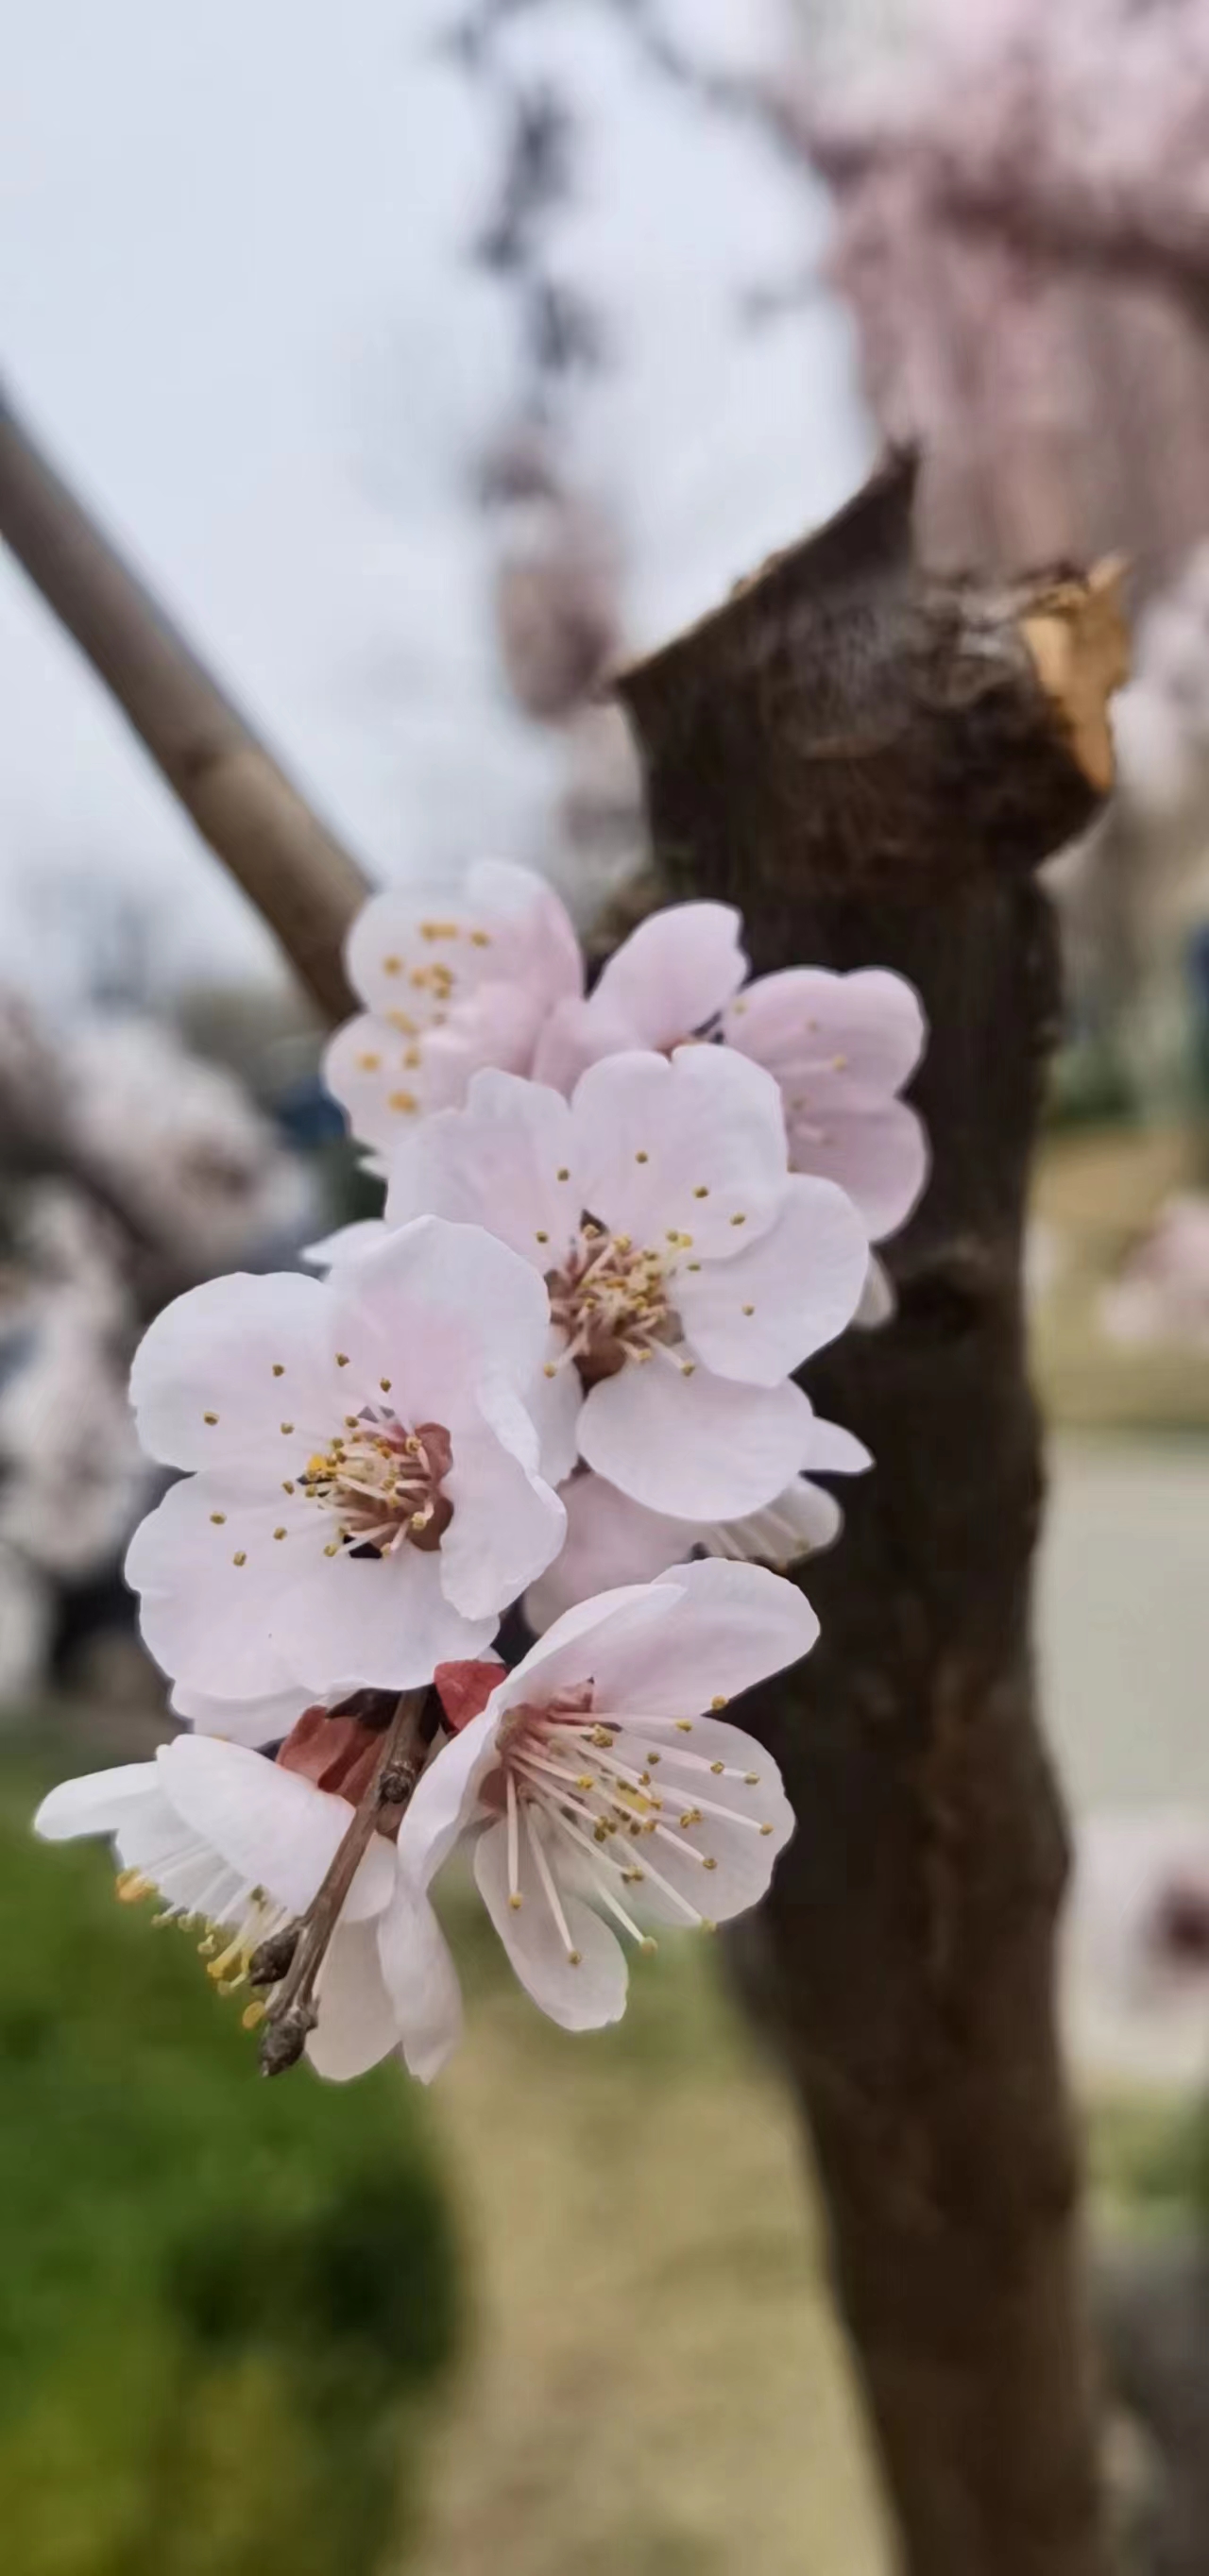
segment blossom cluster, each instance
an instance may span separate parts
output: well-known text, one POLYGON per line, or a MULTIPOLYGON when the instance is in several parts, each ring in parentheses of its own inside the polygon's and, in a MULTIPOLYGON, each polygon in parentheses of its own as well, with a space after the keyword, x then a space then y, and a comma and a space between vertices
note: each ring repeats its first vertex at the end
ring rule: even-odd
POLYGON ((397 2047, 423 2079, 443 2063, 460 2030, 458 1981, 429 1893, 457 1846, 471 1845, 475 1883, 523 1986, 565 2028, 599 2026, 625 2007, 625 1944, 649 1951, 658 1925, 711 1926, 759 1900, 794 1821, 775 1764, 722 1713, 732 1698, 808 1651, 818 1622, 785 1567, 837 1535, 839 1507, 815 1478, 869 1466, 853 1435, 817 1418, 794 1372, 870 1307, 871 1246, 906 1218, 926 1175, 922 1128, 900 1096, 924 1041, 917 997, 894 975, 799 968, 750 981, 736 913, 688 903, 650 917, 616 953, 589 995, 578 942, 557 897, 523 870, 483 865, 456 907, 377 896, 353 928, 348 968, 366 1009, 331 1041, 327 1077, 385 1183, 384 1214, 314 1249, 325 1277, 233 1275, 191 1290, 157 1317, 137 1353, 130 1390, 143 1447, 180 1476, 134 1536, 127 1563, 148 1647, 170 1676, 183 1732, 150 1762, 62 1785, 39 1811, 43 1834, 111 1833, 127 1900, 156 1894, 167 1916, 197 1925, 220 1987, 248 1987, 268 2072, 306 2052, 324 2074, 348 2077, 397 2047), (494 1651, 502 1616, 519 1602, 538 1641, 510 1673, 494 1651))

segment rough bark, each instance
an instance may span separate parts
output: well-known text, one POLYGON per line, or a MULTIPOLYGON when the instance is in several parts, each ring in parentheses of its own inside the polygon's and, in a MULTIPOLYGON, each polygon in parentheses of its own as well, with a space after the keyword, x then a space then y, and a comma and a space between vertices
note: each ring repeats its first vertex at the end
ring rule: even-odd
POLYGON ((911 466, 898 462, 821 534, 774 561, 715 615, 620 680, 644 753, 660 895, 712 895, 741 903, 756 972, 797 960, 896 967, 922 992, 932 1036, 915 1095, 931 1132, 935 1171, 921 1210, 887 1252, 900 1306, 886 1330, 852 1333, 805 1372, 816 1405, 869 1442, 877 1467, 845 1500, 843 1541, 807 1573, 823 1636, 804 1666, 752 1703, 752 1721, 782 1761, 800 1823, 778 1870, 752 1977, 809 2115, 830 2221, 835 2274, 911 2576, 1101 2576, 1105 2565, 1094 2470, 1094 2412, 1078 2261, 1077 2159, 1054 2031, 1053 1938, 1066 1864, 1063 1816, 1036 1718, 1029 1632, 1030 1570, 1043 1494, 1038 1429, 1024 1365, 1020 1247, 1029 1159, 1059 998, 1056 938, 1035 865, 1086 820, 1110 773, 1104 692, 1122 675, 1112 587, 1056 578, 1010 600, 926 584, 910 558, 911 466))
POLYGON ((43 455, 29 432, 0 395, 0 534, 96 669, 200 831, 269 924, 326 1017, 341 1018, 353 1007, 340 965, 343 933, 369 888, 361 870, 300 795, 177 630, 43 455))

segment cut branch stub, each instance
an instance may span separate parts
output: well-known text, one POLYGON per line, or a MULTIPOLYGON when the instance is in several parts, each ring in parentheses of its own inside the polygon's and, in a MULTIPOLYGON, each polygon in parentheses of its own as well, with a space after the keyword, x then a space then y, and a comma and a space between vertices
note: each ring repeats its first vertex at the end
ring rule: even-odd
POLYGON ((822 1623, 820 1643, 798 1671, 754 1696, 749 1717, 781 1761, 800 1824, 740 1961, 756 2008, 782 2049, 810 2116, 829 2215, 835 2268, 911 2576, 1103 2576, 1089 2360, 1076 2258, 1077 2165, 1054 2031, 1053 1934, 1066 1865, 1063 1820, 1035 1717, 1029 1633, 1030 1573, 1043 1481, 1024 1358, 1020 1259, 1026 1187, 1044 1060, 1059 1023, 1057 944, 1035 868, 1092 814, 1104 780, 1104 697, 1123 659, 1109 581, 1087 587, 1066 572, 1004 596, 927 582, 910 557, 911 462, 899 459, 818 536, 778 558, 713 616, 620 680, 643 750, 657 866, 651 901, 671 892, 740 902, 755 972, 800 962, 897 968, 920 989, 931 1033, 914 1095, 928 1123, 935 1167, 921 1209, 886 1253, 900 1302, 889 1327, 849 1334, 805 1372, 817 1408, 869 1443, 874 1472, 846 1492, 842 1540, 803 1576, 822 1623))
POLYGON ((1079 830, 1108 783, 1104 695, 1125 676, 1116 566, 1105 567, 1090 585, 1057 576, 1000 594, 924 581, 914 565, 910 531, 916 460, 897 456, 824 531, 777 556, 722 607, 616 682, 649 754, 658 748, 659 858, 666 884, 697 891, 706 864, 713 890, 745 903, 772 898, 790 847, 798 883, 843 894, 920 899, 989 870, 998 877, 1027 867, 1079 830))

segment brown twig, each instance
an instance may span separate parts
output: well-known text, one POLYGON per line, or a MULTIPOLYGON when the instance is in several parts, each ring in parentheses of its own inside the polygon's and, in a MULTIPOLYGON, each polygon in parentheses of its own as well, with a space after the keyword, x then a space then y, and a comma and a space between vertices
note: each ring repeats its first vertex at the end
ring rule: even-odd
POLYGON ((0 396, 0 534, 91 662, 198 828, 268 923, 325 1016, 340 1019, 352 1007, 340 960, 344 932, 369 888, 355 860, 312 811, 145 587, 46 458, 30 431, 0 396))
POLYGON ((321 1886, 290 1940, 288 1960, 280 1949, 271 1957, 258 1952, 250 1965, 253 1982, 266 1981, 275 1970, 281 1978, 266 2011, 260 2043, 261 2073, 273 2077, 297 2063, 319 2016, 313 1987, 361 1860, 386 1808, 403 1811, 422 1772, 425 1755, 421 1721, 428 1696, 427 1687, 402 1694, 382 1740, 375 1767, 321 1886))

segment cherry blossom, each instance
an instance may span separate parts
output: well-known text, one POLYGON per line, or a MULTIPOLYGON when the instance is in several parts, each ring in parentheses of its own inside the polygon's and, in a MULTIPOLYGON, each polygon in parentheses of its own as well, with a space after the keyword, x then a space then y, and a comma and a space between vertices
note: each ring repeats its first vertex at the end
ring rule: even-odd
MULTIPOLYGON (((297 1928, 335 1861, 355 1812, 349 1799, 243 1746, 200 1736, 181 1736, 146 1761, 65 1781, 48 1794, 35 1819, 35 1829, 50 1841, 97 1833, 112 1835, 120 1865, 118 1893, 128 1904, 158 1895, 165 1919, 196 1930, 209 1975, 224 1995, 247 1988, 253 1977, 271 1993, 274 1945, 286 1959, 297 1928)), ((412 1894, 387 1834, 374 1830, 356 1868, 318 1972, 315 1994, 319 2017, 305 2044, 317 2072, 340 2081, 356 2076, 402 2044, 412 2072, 426 2080, 435 2073, 459 2035, 460 2001, 457 1980, 431 1911, 412 1894)), ((258 1998, 244 2013, 248 2028, 262 2020, 267 2006, 258 1998)))
POLYGON ((572 923, 556 894, 530 871, 486 860, 470 869, 462 898, 402 888, 372 897, 352 926, 347 949, 348 975, 366 1010, 336 1031, 325 1056, 325 1077, 358 1138, 387 1154, 410 1119, 462 1101, 472 1072, 484 1064, 527 1072, 539 1029, 557 1003, 582 991, 583 963, 572 923))
POLYGON ((309 1695, 426 1683, 440 1659, 475 1652, 490 1640, 502 1611, 558 1552, 566 1525, 563 1507, 539 1471, 538 1436, 522 1398, 540 1375, 549 1332, 548 1299, 534 1271, 490 1235, 429 1218, 403 1228, 328 1284, 296 1275, 227 1277, 188 1292, 153 1323, 136 1358, 131 1383, 141 1437, 152 1455, 188 1471, 136 1533, 126 1562, 150 1652, 189 1690, 243 1703, 301 1682, 309 1695))
POLYGON ((608 1587, 649 1580, 686 1561, 697 1549, 711 1556, 769 1563, 780 1571, 832 1545, 842 1526, 842 1508, 829 1492, 812 1481, 811 1473, 844 1474, 862 1472, 872 1463, 865 1447, 844 1429, 814 1418, 806 1469, 764 1508, 730 1521, 692 1521, 650 1511, 593 1473, 581 1471, 561 1488, 567 1515, 567 1538, 560 1554, 526 1594, 524 1608, 529 1626, 540 1635, 560 1613, 608 1587))
POLYGON ((849 1323, 860 1296, 868 1258, 864 1229, 844 1194, 831 1182, 788 1173, 779 1096, 772 1078, 732 1050, 689 1046, 667 1059, 652 1053, 617 1054, 587 1069, 569 1102, 546 1086, 489 1070, 474 1077, 465 1108, 426 1120, 392 1164, 386 1218, 398 1224, 423 1208, 490 1227, 546 1280, 554 1332, 546 1373, 562 1394, 580 1457, 640 1503, 694 1521, 732 1518, 769 1504, 801 1469, 809 1450, 814 1415, 788 1373, 849 1323))
POLYGON ((472 1843, 476 1883, 520 1981, 540 2008, 566 2029, 586 2029, 615 2021, 624 2010, 628 1977, 622 1940, 653 1950, 652 1924, 707 1928, 758 1903, 795 1824, 776 1766, 761 1746, 718 1714, 732 1697, 808 1651, 818 1624, 796 1587, 761 1568, 708 1561, 679 1568, 659 1583, 616 1589, 568 1613, 555 1624, 428 1767, 399 1829, 399 1863, 417 1892, 428 1888, 459 1842, 472 1843))

